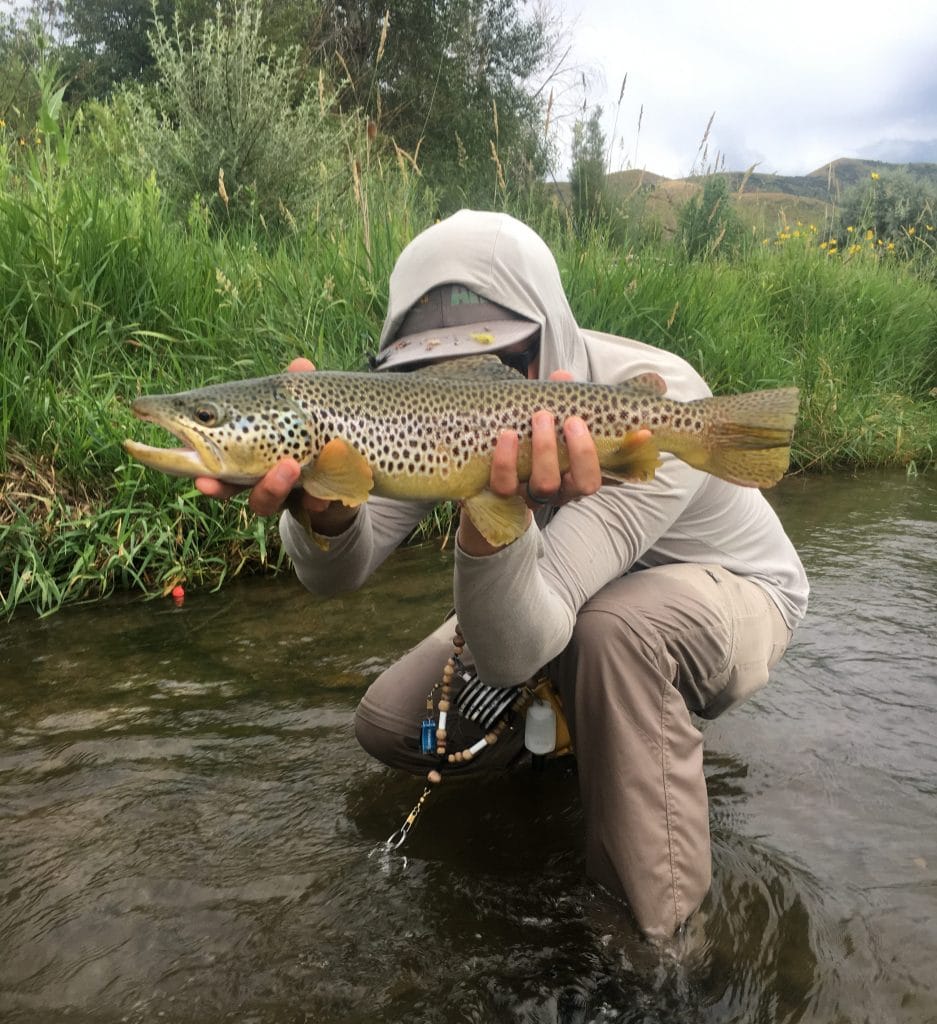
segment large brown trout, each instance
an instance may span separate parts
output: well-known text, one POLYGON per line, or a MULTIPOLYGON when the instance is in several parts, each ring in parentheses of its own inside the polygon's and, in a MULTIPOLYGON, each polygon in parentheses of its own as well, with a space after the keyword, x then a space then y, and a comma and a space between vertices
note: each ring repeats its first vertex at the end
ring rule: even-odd
POLYGON ((162 449, 127 440, 124 449, 145 465, 173 475, 211 477, 237 484, 253 484, 282 457, 291 456, 303 465, 300 483, 310 494, 356 507, 373 494, 400 499, 460 500, 482 534, 493 544, 506 544, 521 534, 527 521, 523 500, 497 497, 488 490, 491 454, 501 430, 515 429, 520 438, 518 476, 524 481, 530 474, 531 415, 539 409, 550 410, 556 418, 561 470, 569 468, 561 422, 570 415, 580 416, 590 428, 604 476, 617 480, 652 480, 662 452, 669 452, 692 466, 739 485, 765 487, 775 484, 786 471, 798 403, 796 387, 681 402, 665 398, 666 384, 653 372, 616 385, 555 381, 528 381, 490 355, 431 365, 411 373, 306 372, 284 374, 211 386, 179 394, 142 397, 132 403, 134 415, 171 431, 186 447, 162 449))

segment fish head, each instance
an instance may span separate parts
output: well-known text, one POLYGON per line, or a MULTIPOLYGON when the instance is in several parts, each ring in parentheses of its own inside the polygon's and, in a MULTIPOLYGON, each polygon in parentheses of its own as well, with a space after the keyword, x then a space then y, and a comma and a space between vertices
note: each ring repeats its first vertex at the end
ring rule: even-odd
POLYGON ((305 461, 311 453, 312 435, 303 413, 276 377, 213 386, 176 394, 138 397, 131 405, 132 412, 139 419, 159 425, 179 440, 182 447, 159 448, 130 440, 124 441, 124 448, 132 457, 149 467, 171 475, 187 477, 207 476, 237 484, 253 484, 286 455, 305 461))

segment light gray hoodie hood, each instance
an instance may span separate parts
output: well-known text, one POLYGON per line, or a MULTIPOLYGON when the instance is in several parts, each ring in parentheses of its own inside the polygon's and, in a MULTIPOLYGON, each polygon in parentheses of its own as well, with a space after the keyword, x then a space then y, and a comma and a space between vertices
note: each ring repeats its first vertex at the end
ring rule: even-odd
POLYGON ((381 350, 391 343, 409 308, 434 287, 447 284, 461 284, 485 298, 541 325, 540 379, 546 379, 556 369, 570 370, 575 379, 589 379, 589 363, 583 337, 566 298, 555 257, 539 235, 517 219, 502 213, 463 210, 423 231, 403 250, 390 277, 388 311, 381 334, 381 350))

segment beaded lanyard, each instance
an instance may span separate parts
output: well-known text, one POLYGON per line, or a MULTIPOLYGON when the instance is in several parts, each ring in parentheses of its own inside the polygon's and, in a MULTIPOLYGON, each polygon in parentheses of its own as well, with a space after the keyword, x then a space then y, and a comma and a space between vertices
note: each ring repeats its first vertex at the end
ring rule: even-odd
MULTIPOLYGON (((453 639, 453 651, 443 668, 441 677, 426 697, 426 717, 421 721, 420 740, 422 753, 438 757, 440 767, 468 762, 496 743, 508 727, 511 717, 524 711, 534 698, 534 691, 527 685, 508 688, 485 687, 462 663, 460 655, 466 643, 460 627, 457 623, 453 639), (485 731, 483 737, 470 746, 456 752, 449 752, 447 721, 454 708, 452 697, 452 682, 457 675, 468 684, 460 695, 459 710, 463 716, 481 724, 485 731), (434 709, 434 696, 438 690, 440 695, 434 709)), ((386 849, 397 850, 405 841, 433 787, 441 782, 443 777, 438 768, 429 770, 423 792, 402 826, 385 841, 386 849)))

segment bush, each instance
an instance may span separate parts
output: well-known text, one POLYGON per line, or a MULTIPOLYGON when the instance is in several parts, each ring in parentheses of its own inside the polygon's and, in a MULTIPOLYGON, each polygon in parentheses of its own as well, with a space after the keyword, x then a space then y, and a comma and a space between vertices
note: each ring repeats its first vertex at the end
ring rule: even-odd
POLYGON ((870 231, 876 241, 886 245, 890 243, 895 250, 909 256, 915 253, 918 239, 928 234, 933 237, 934 226, 937 221, 937 188, 928 182, 913 176, 907 170, 894 170, 881 173, 872 171, 869 181, 855 186, 845 193, 840 211, 840 245, 850 242, 849 234, 865 235, 870 231))
POLYGON ((161 190, 182 211, 196 198, 211 211, 218 223, 261 219, 265 225, 293 226, 295 221, 310 216, 349 185, 346 157, 347 122, 332 117, 324 80, 320 75, 316 88, 297 93, 301 77, 298 47, 277 54, 261 33, 262 0, 238 0, 228 16, 219 3, 214 19, 183 33, 177 15, 171 27, 157 17, 155 30, 150 36, 159 79, 155 91, 130 90, 124 98, 134 122, 135 158, 147 173, 154 168, 161 190))
POLYGON ((711 175, 705 179, 701 193, 693 197, 681 208, 678 218, 678 239, 687 257, 692 260, 714 255, 719 251, 730 252, 739 245, 742 235, 741 225, 730 203, 729 188, 726 178, 721 175, 711 175))
POLYGON ((607 187, 605 161, 605 135, 601 128, 602 107, 596 106, 587 121, 579 120, 573 125, 572 160, 570 179, 574 220, 579 231, 607 219, 607 187))

